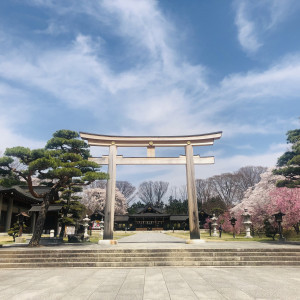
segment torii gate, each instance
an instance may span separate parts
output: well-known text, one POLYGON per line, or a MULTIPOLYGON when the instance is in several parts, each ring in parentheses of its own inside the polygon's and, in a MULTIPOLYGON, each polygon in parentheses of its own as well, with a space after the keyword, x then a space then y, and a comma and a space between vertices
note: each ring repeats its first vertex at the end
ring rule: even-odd
POLYGON ((201 157, 198 155, 193 155, 193 146, 204 146, 213 145, 214 140, 221 138, 222 132, 217 132, 198 135, 180 136, 112 136, 80 132, 81 138, 87 140, 88 144, 92 146, 105 146, 109 147, 109 155, 104 155, 98 158, 90 158, 89 160, 93 161, 101 165, 108 165, 108 171, 109 177, 107 185, 104 227, 104 240, 113 240, 114 213, 115 199, 116 175, 116 165, 186 165, 187 188, 188 198, 189 221, 190 235, 190 242, 197 242, 200 238, 197 198, 196 194, 195 177, 194 164, 214 164, 214 157, 201 157), (155 147, 185 147, 185 156, 181 155, 178 157, 155 157, 155 147), (117 147, 147 147, 147 157, 124 157, 117 154, 117 147))

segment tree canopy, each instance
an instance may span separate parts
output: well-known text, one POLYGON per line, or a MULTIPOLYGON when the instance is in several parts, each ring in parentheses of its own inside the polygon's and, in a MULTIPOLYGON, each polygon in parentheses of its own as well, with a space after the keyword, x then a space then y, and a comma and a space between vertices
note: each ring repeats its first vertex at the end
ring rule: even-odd
POLYGON ((162 208, 164 204, 163 202, 163 198, 166 193, 168 189, 169 184, 168 182, 158 181, 153 182, 151 181, 146 181, 142 183, 141 183, 138 190, 138 195, 142 202, 146 204, 151 204, 157 207, 161 207, 162 208))
POLYGON ((300 188, 300 129, 294 129, 296 130, 291 130, 287 132, 287 143, 291 143, 291 150, 287 151, 281 156, 279 158, 277 162, 278 169, 274 170, 274 174, 282 175, 286 178, 277 182, 277 187, 300 188))

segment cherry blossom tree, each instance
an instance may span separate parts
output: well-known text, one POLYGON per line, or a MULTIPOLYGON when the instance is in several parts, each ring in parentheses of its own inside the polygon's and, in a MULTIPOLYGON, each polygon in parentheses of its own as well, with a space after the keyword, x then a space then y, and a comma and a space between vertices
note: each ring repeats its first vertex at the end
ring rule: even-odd
POLYGON ((233 232, 233 226, 231 225, 230 218, 234 216, 237 220, 235 226, 235 233, 238 234, 241 232, 242 228, 242 219, 241 215, 237 215, 237 216, 233 214, 229 211, 226 211, 226 212, 218 217, 218 224, 222 224, 222 227, 225 232, 233 232))
POLYGON ((282 225, 285 228, 289 228, 293 227, 298 235, 299 233, 300 211, 300 188, 294 188, 292 189, 284 187, 282 188, 277 188, 273 189, 270 193, 270 200, 267 206, 266 210, 269 215, 273 215, 276 213, 281 212, 285 214, 282 225))
MULTIPOLYGON (((87 207, 89 215, 90 214, 92 214, 96 209, 102 211, 104 211, 106 200, 106 189, 100 188, 88 188, 83 191, 82 196, 82 200, 81 198, 80 202, 87 207)), ((115 214, 126 214, 127 212, 127 203, 126 199, 122 193, 117 189, 116 188, 115 207, 115 214)))
POLYGON ((258 232, 264 230, 264 224, 265 220, 269 220, 270 223, 273 223, 275 217, 271 217, 270 212, 268 208, 271 201, 271 197, 270 193, 275 189, 277 181, 283 179, 284 177, 280 175, 274 175, 271 168, 266 171, 267 172, 260 174, 261 178, 260 182, 253 187, 248 188, 244 195, 243 201, 230 210, 231 213, 234 213, 235 217, 240 216, 243 212, 246 207, 251 215, 251 220, 253 225, 253 229, 258 232))

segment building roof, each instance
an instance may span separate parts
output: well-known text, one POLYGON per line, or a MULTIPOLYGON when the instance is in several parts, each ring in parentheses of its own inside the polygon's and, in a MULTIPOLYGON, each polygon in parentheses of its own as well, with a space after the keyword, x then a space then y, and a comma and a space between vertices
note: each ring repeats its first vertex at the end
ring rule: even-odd
POLYGON ((104 213, 101 211, 97 209, 89 216, 98 215, 103 216, 104 218, 104 213))
MULTIPOLYGON (((25 202, 29 204, 37 204, 42 202, 42 199, 34 197, 29 191, 27 186, 13 186, 8 188, 6 187, 0 186, 0 194, 10 194, 14 197, 16 197, 18 201, 23 202, 25 202)), ((45 191, 45 187, 34 187, 34 190, 38 193, 42 193, 41 191, 43 190, 43 192, 45 191)), ((48 190, 50 189, 48 188, 47 188, 48 190)))
POLYGON ((147 213, 158 214, 162 214, 164 213, 163 210, 157 207, 155 207, 151 204, 147 204, 146 206, 137 210, 137 214, 143 214, 147 213))
POLYGON ((170 217, 170 214, 160 214, 148 213, 145 213, 141 214, 130 214, 129 217, 134 217, 141 218, 145 217, 145 218, 164 217, 170 217))
POLYGON ((114 217, 114 221, 117 222, 127 222, 129 218, 129 216, 127 215, 115 215, 114 217))
MULTIPOLYGON (((60 205, 50 205, 48 209, 48 211, 57 211, 62 210, 60 209, 64 206, 60 205)), ((35 205, 37 206, 32 206, 30 210, 28 211, 31 212, 39 212, 41 210, 41 206, 39 205, 35 205)))
POLYGON ((170 217, 170 221, 186 221, 188 219, 188 215, 171 215, 170 217))

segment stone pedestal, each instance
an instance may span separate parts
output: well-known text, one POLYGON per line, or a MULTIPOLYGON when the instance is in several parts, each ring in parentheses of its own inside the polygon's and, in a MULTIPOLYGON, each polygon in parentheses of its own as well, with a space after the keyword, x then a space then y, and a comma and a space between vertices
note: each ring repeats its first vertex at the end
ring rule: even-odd
POLYGON ((26 241, 27 240, 23 237, 16 237, 15 239, 15 243, 25 243, 26 241))
POLYGON ((187 241, 186 239, 186 244, 201 244, 206 242, 202 239, 188 239, 187 241))
POLYGON ((118 241, 116 240, 99 240, 98 243, 100 245, 117 245, 118 243, 118 241))

